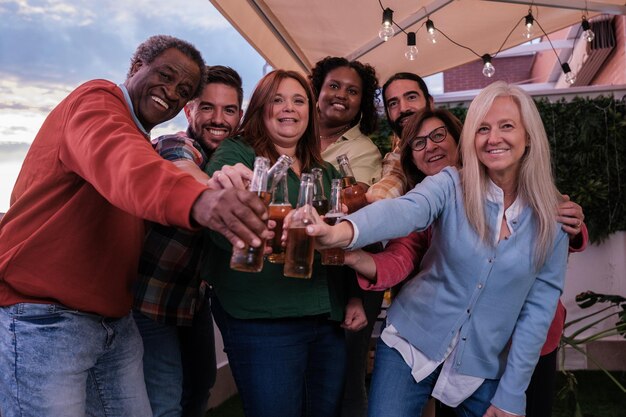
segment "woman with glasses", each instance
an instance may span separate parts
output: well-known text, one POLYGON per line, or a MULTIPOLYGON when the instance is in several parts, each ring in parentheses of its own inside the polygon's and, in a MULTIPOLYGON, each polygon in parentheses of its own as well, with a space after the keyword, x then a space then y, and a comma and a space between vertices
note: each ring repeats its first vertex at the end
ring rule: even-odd
MULTIPOLYGON (((372 241, 401 236, 413 230, 424 230, 432 224, 430 246, 423 259, 420 273, 405 285, 389 310, 387 324, 379 341, 370 395, 369 416, 419 415, 430 393, 457 409, 458 415, 485 416, 525 415, 525 392, 555 310, 564 278, 567 248, 566 236, 555 221, 559 196, 552 179, 547 138, 532 98, 517 87, 498 82, 484 89, 470 105, 461 142, 462 169, 446 167, 438 174, 425 179, 404 197, 377 202, 346 218, 350 221, 331 227, 320 223, 310 227, 309 234, 317 235, 320 246, 359 247, 372 241)), ((417 166, 433 167, 445 159, 447 153, 427 148, 448 144, 450 129, 442 119, 431 122, 405 142, 405 152, 410 152, 417 166)))

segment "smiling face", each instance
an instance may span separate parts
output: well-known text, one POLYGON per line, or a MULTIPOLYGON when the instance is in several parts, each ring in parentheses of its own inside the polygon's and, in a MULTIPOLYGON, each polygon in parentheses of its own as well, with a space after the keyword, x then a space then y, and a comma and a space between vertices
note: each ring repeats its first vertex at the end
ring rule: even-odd
POLYGON ((360 111, 362 96, 362 81, 358 73, 355 69, 348 67, 338 67, 328 72, 325 78, 321 88, 318 100, 320 115, 320 123, 326 127, 334 127, 349 124, 356 118, 360 111))
MULTIPOLYGON (((429 138, 426 141, 426 145, 424 149, 417 151, 412 149, 412 158, 415 165, 424 175, 429 176, 439 173, 444 167, 457 165, 458 160, 457 143, 447 130, 443 141, 436 143, 429 138)), ((445 123, 437 118, 428 118, 423 121, 418 134, 419 137, 426 137, 436 130, 440 136, 444 131, 438 128, 445 127, 445 123)))
POLYGON ((474 144, 478 159, 486 168, 489 176, 497 185, 505 181, 515 181, 518 175, 522 159, 528 143, 527 134, 522 121, 519 107, 513 99, 508 97, 497 97, 485 116, 476 133, 474 144))
POLYGON ((140 61, 136 62, 131 69, 131 74, 125 83, 137 118, 147 130, 176 116, 197 90, 201 79, 201 70, 195 62, 177 49, 171 48, 166 50, 154 59, 151 63, 147 64, 140 61))
POLYGON ((407 118, 416 113, 424 111, 430 104, 417 82, 409 79, 397 79, 388 86, 385 92, 384 102, 390 124, 396 135, 400 136, 402 129, 407 122, 407 118))
POLYGON ((230 86, 220 83, 211 83, 206 85, 202 93, 199 97, 188 104, 185 108, 185 112, 193 138, 199 141, 207 151, 212 151, 216 149, 222 140, 230 136, 238 125, 241 117, 242 112, 238 103, 238 94, 236 89, 230 86))
POLYGON ((299 140, 305 132, 309 122, 309 101, 304 87, 295 79, 289 77, 282 80, 279 84, 275 94, 270 103, 266 104, 263 122, 276 148, 285 149, 295 148, 299 140))

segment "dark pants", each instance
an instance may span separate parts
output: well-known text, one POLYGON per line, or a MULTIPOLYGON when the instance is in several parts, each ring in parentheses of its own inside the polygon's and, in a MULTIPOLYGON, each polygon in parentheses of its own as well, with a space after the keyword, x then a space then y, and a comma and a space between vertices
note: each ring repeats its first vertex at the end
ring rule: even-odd
POLYGON ((191 327, 178 326, 178 335, 180 343, 181 355, 183 370, 182 415, 184 417, 204 417, 207 410, 210 391, 216 380, 216 364, 214 332, 210 301, 207 295, 204 303, 195 316, 191 327))
POLYGON ((347 366, 346 371, 346 383, 344 389, 344 396, 342 404, 342 417, 365 417, 367 414, 367 392, 365 382, 371 334, 377 318, 380 313, 384 292, 380 291, 366 291, 363 295, 363 304, 368 322, 366 327, 357 332, 346 331, 347 366))
POLYGON ((552 352, 540 357, 534 371, 528 388, 526 392, 527 398, 526 417, 550 417, 552 414, 552 410, 557 364, 557 356, 558 348, 552 352))
POLYGON ((134 318, 142 338, 144 347, 143 364, 145 381, 154 417, 204 417, 208 404, 210 389, 215 383, 216 369, 215 346, 210 302, 208 297, 194 317, 192 326, 176 326, 157 322, 135 310, 134 318))
POLYGON ((246 417, 333 417, 338 416, 345 375, 345 341, 343 331, 337 322, 329 321, 326 315, 294 318, 264 319, 237 319, 227 313, 215 298, 212 311, 223 338, 224 346, 240 396, 246 417))

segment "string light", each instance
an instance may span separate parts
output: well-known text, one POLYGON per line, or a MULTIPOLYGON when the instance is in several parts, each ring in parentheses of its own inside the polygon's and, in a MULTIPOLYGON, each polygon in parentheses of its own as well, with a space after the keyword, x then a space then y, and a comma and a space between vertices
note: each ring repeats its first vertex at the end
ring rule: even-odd
POLYGON ((416 59, 417 57, 418 52, 418 48, 416 46, 416 36, 415 32, 408 32, 407 35, 407 50, 404 55, 407 60, 412 61, 416 59))
POLYGON ((565 80, 568 84, 572 85, 574 84, 576 80, 576 76, 572 73, 571 69, 568 63, 566 62, 561 65, 561 67, 565 75, 565 80))
POLYGON ((429 17, 426 22, 426 26, 428 34, 429 39, 432 44, 436 44, 437 41, 436 36, 436 32, 435 27, 433 22, 429 17))
POLYGON ((495 73, 495 68, 491 62, 491 58, 493 58, 488 54, 483 54, 482 58, 484 65, 482 71, 483 75, 486 77, 491 78, 495 73))
POLYGON ((384 8, 383 13, 382 24, 380 29, 378 35, 380 39, 386 42, 387 41, 394 36, 395 32, 393 28, 393 11, 389 8, 384 8))
MULTIPOLYGON (((562 63, 548 35, 533 15, 530 8, 527 14, 520 19, 509 33, 498 49, 496 53, 492 54, 487 53, 480 55, 470 47, 461 44, 453 40, 444 32, 439 29, 435 29, 433 21, 428 17, 425 23, 430 43, 437 44, 436 34, 438 32, 450 42, 459 47, 466 49, 483 60, 483 67, 482 72, 485 77, 491 78, 495 73, 495 68, 492 61, 500 52, 518 25, 523 20, 526 28, 523 34, 524 38, 530 39, 534 36, 532 29, 537 26, 548 41, 565 75, 566 82, 571 85, 576 82, 576 76, 572 72, 568 63, 562 63)), ((393 10, 383 7, 381 0, 378 1, 383 11, 383 16, 381 28, 379 32, 379 36, 381 40, 386 41, 393 37, 395 33, 393 26, 393 10)), ((412 61, 417 58, 418 50, 416 46, 416 32, 406 32, 402 27, 398 26, 401 31, 407 34, 407 49, 404 55, 406 59, 412 61)), ((592 31, 585 13, 582 18, 581 26, 584 31, 583 36, 589 43, 594 39, 595 35, 592 31)))
POLYGON ((532 31, 533 28, 534 18, 530 9, 529 9, 528 13, 525 17, 525 28, 526 28, 522 34, 522 36, 526 39, 531 40, 534 35, 532 31))
POLYGON ((593 41, 595 37, 595 33, 591 30, 590 24, 585 15, 583 15, 581 25, 583 32, 582 36, 587 42, 591 42, 593 41))

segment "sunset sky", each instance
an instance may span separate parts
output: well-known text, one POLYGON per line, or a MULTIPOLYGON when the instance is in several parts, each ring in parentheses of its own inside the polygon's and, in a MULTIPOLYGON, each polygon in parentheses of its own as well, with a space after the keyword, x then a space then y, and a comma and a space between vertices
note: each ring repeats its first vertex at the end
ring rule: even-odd
MULTIPOLYGON (((22 145, 6 144, 10 142, 31 143, 46 116, 55 105, 77 86, 90 79, 103 78, 118 82, 124 82, 132 54, 139 43, 154 34, 169 34, 189 41, 197 46, 208 64, 219 64, 231 66, 241 74, 244 81, 244 93, 248 96, 262 75, 265 62, 212 6, 208 0, 137 0, 127 1, 97 0, 0 0, 0 121, 0 213, 8 209, 9 194, 19 170, 26 148, 22 145)), ((184 129, 187 123, 181 115, 175 119, 152 130, 153 136, 184 129)))

